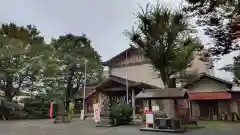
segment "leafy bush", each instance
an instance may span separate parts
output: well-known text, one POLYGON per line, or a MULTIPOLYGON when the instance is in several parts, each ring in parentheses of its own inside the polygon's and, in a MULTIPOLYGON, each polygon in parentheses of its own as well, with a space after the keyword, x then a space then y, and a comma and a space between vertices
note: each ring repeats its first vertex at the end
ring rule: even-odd
POLYGON ((147 121, 146 120, 146 114, 142 114, 141 117, 143 122, 147 121))
POLYGON ((121 103, 117 104, 114 104, 112 107, 111 115, 114 120, 116 120, 116 123, 114 123, 118 125, 122 125, 129 124, 132 120, 132 111, 133 111, 130 105, 125 103, 121 103))
POLYGON ((26 114, 27 112, 27 118, 32 119, 37 119, 48 118, 49 116, 49 103, 46 103, 42 100, 29 99, 25 99, 21 102, 24 103, 24 108, 21 110, 24 111, 26 114))

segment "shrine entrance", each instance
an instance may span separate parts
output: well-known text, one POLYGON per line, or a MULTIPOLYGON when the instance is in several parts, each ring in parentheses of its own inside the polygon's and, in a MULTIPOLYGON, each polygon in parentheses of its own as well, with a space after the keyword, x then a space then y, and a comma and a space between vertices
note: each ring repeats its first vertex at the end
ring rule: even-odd
POLYGON ((111 106, 112 105, 115 103, 123 102, 127 103, 131 105, 133 109, 133 118, 136 114, 136 106, 143 106, 143 102, 136 102, 139 104, 136 104, 135 97, 136 93, 137 94, 144 89, 152 88, 156 88, 157 87, 153 86, 143 83, 142 83, 124 79, 126 78, 121 78, 116 76, 110 75, 107 79, 98 85, 97 85, 95 89, 99 94, 99 101, 101 108, 100 113, 101 111, 101 117, 105 117, 106 116, 108 117, 111 106))

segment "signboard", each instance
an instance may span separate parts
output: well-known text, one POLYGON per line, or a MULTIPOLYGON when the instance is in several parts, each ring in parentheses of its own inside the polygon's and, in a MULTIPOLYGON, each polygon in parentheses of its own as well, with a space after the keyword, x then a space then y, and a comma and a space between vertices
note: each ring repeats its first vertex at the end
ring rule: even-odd
POLYGON ((100 108, 98 103, 94 104, 93 103, 94 116, 94 120, 95 122, 99 122, 100 120, 100 108))
POLYGON ((154 117, 152 111, 148 111, 147 113, 146 111, 146 124, 154 124, 154 117))
POLYGON ((49 115, 50 119, 53 119, 53 105, 54 104, 50 103, 49 110, 49 115))

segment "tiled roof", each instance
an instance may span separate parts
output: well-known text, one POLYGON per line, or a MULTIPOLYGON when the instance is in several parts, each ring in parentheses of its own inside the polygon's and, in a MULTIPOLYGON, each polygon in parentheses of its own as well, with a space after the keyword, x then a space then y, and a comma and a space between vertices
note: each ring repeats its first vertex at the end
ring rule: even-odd
POLYGON ((198 77, 187 84, 183 86, 183 88, 187 88, 191 85, 192 85, 197 82, 203 79, 204 78, 208 78, 225 84, 230 88, 228 89, 231 89, 233 84, 232 83, 232 82, 225 80, 222 79, 211 75, 205 73, 201 73, 198 77))
POLYGON ((141 99, 187 99, 188 97, 187 91, 185 89, 181 88, 164 88, 160 89, 145 89, 141 91, 137 96, 136 94, 136 98, 141 99))
POLYGON ((102 63, 104 66, 108 66, 112 64, 110 63, 116 62, 114 61, 121 59, 119 58, 123 59, 121 57, 125 58, 126 57, 126 53, 127 51, 128 55, 133 51, 134 51, 138 50, 134 47, 130 47, 128 48, 117 55, 107 61, 102 63))
MULTIPOLYGON (((80 88, 76 93, 74 96, 75 99, 83 99, 84 97, 84 89, 82 88, 80 88)), ((89 94, 90 94, 95 91, 95 86, 89 86, 91 87, 86 87, 85 92, 85 98, 89 96, 89 94)))

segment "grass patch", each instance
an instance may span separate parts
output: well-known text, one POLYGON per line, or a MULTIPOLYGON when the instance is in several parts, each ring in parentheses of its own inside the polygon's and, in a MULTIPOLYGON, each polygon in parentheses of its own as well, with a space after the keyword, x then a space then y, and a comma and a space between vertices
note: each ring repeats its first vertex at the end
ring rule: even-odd
POLYGON ((207 127, 205 128, 218 129, 226 130, 231 129, 231 126, 230 128, 227 122, 219 121, 199 121, 199 125, 202 126, 207 127))
POLYGON ((189 125, 182 125, 183 128, 190 129, 199 129, 204 128, 204 126, 191 124, 187 124, 189 125))

